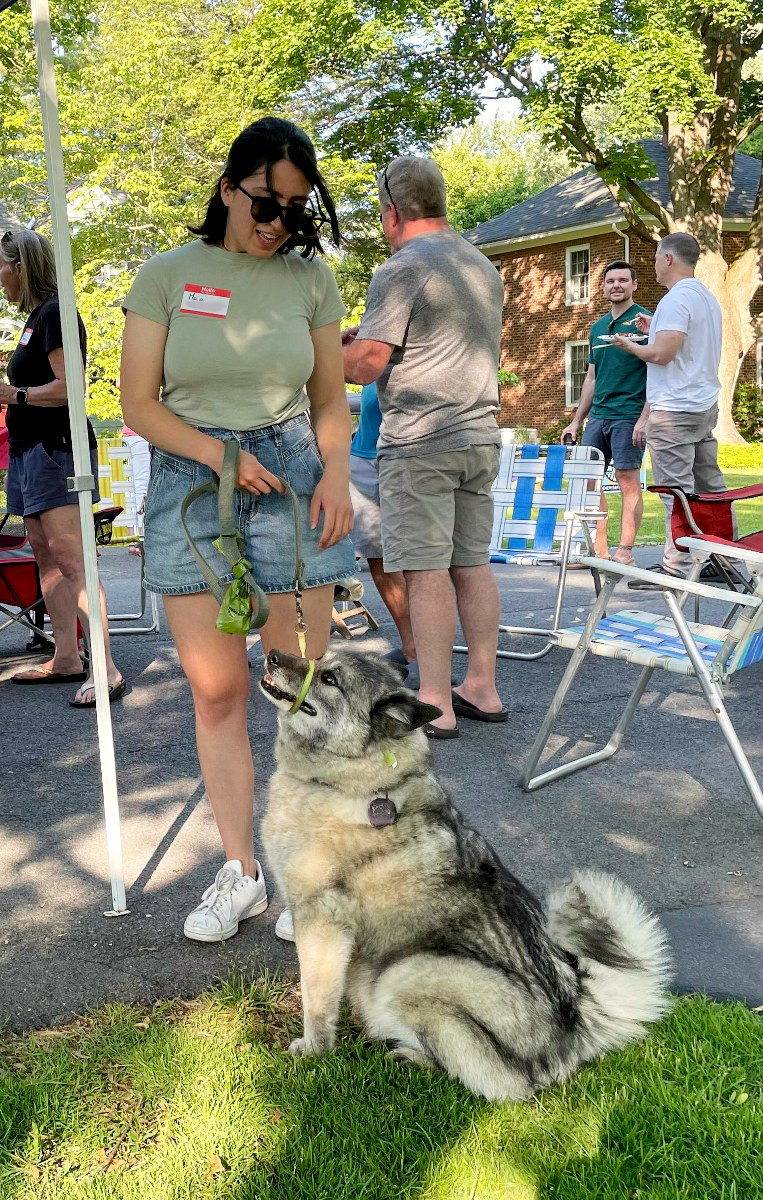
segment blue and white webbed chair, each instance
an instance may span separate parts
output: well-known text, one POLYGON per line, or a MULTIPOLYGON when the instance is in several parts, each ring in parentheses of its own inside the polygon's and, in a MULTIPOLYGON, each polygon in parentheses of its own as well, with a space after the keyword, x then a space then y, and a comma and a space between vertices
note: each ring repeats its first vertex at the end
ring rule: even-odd
MULTIPOLYGON (((493 487, 494 515, 490 549, 490 562, 515 567, 557 566, 559 570, 551 627, 498 625, 500 632, 510 636, 540 637, 546 640, 541 648, 533 651, 498 650, 498 657, 531 660, 543 658, 557 644, 552 636, 560 623, 568 566, 594 550, 586 524, 602 517, 599 506, 605 467, 602 453, 594 447, 529 444, 525 445, 506 444, 501 447, 499 470, 493 487)), ((596 568, 591 568, 597 595, 600 588, 600 577, 596 568)), ((466 646, 454 646, 455 652, 466 652, 466 646)))
POLYGON ((748 593, 698 582, 703 563, 718 550, 718 542, 691 537, 678 539, 692 555, 693 564, 688 578, 675 578, 593 557, 581 560, 601 572, 606 581, 584 625, 576 625, 555 631, 554 643, 574 651, 531 749, 521 780, 521 787, 531 792, 557 779, 610 758, 618 750, 655 668, 696 679, 728 746, 754 804, 763 817, 763 793, 723 702, 724 685, 741 671, 763 660, 763 553, 737 545, 724 545, 723 554, 750 574, 748 593), (535 773, 556 724, 560 710, 588 654, 639 665, 642 669, 611 737, 603 748, 535 773), (639 608, 607 613, 616 586, 622 580, 637 579, 652 582, 668 612, 650 612, 639 608), (687 621, 683 609, 690 597, 721 602, 737 613, 731 623, 713 625, 687 621))

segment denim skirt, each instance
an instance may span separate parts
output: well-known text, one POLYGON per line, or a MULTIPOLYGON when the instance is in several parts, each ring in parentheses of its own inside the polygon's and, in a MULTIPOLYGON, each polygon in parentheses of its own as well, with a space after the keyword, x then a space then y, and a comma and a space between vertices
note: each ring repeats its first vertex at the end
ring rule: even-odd
MULTIPOLYGON (((355 556, 349 537, 324 551, 318 549, 323 517, 314 531, 309 528, 309 504, 324 471, 310 419, 304 414, 272 426, 246 431, 205 428, 200 431, 224 441, 235 438, 244 450, 256 456, 264 468, 287 481, 298 497, 302 522, 304 585, 308 589, 333 583, 355 572, 355 556)), ((149 591, 166 595, 183 595, 209 590, 194 559, 180 521, 180 507, 190 490, 214 477, 210 467, 156 448, 152 450, 151 476, 145 502, 144 586, 149 591)), ((295 573, 295 536, 293 511, 290 499, 275 492, 260 496, 236 489, 234 493, 234 517, 246 543, 246 556, 253 565, 253 575, 265 593, 291 592, 295 573)), ((206 494, 192 503, 185 519, 202 555, 225 585, 234 579, 228 563, 212 546, 219 533, 217 494, 206 494)))

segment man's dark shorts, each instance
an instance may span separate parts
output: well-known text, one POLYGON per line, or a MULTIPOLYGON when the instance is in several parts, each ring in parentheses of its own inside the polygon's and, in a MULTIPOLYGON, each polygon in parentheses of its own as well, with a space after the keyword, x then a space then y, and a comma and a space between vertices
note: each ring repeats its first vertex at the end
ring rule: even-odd
POLYGON ((637 422, 636 418, 624 418, 613 420, 589 417, 582 438, 582 445, 592 446, 602 450, 607 468, 612 461, 616 470, 640 470, 644 450, 643 446, 634 445, 632 439, 633 430, 637 422))

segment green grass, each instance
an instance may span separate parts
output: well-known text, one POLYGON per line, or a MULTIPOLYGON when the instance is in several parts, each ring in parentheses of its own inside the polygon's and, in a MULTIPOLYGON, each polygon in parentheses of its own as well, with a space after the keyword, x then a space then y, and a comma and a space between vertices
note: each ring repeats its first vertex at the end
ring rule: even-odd
POLYGON ((700 997, 682 1001, 647 1041, 583 1070, 567 1085, 548 1090, 529 1104, 492 1105, 478 1100, 444 1077, 388 1062, 381 1048, 367 1046, 345 1027, 338 1050, 321 1061, 292 1060, 284 1049, 299 1026, 299 998, 293 984, 271 980, 252 985, 230 982, 192 1002, 160 1002, 149 1010, 115 1005, 63 1029, 4 1038, 0 1047, 0 1196, 5 1200, 99 1198, 170 1200, 222 1197, 238 1200, 643 1200, 751 1200, 763 1197, 761 1072, 763 1049, 760 1019, 739 1005, 717 1004, 700 997))

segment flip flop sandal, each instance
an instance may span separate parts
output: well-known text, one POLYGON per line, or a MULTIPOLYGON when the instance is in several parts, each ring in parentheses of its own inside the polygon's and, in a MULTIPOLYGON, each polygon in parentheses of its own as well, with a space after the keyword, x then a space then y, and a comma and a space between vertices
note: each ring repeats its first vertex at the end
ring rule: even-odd
POLYGON ((631 552, 632 550, 632 546, 618 546, 617 550, 626 551, 629 555, 628 559, 624 561, 616 558, 614 554, 612 557, 612 561, 628 566, 636 566, 636 561, 631 552))
POLYGON ((21 686, 39 686, 63 683, 84 682, 87 678, 87 672, 63 673, 53 672, 40 669, 36 669, 16 675, 11 677, 11 682, 21 686))
MULTIPOLYGON (((109 685, 109 700, 111 704, 126 692, 126 682, 124 678, 115 684, 109 685)), ((91 700, 79 702, 76 700, 69 700, 69 705, 74 708, 96 708, 95 694, 91 700)))
POLYGON ((460 737, 458 727, 451 728, 441 728, 427 722, 423 727, 425 735, 432 740, 452 740, 460 737))
POLYGON ((452 696, 453 711, 457 717, 489 723, 501 723, 508 720, 508 710, 504 708, 496 712, 491 712, 480 709, 457 694, 453 691, 452 696))

